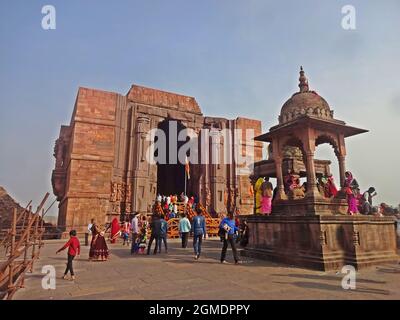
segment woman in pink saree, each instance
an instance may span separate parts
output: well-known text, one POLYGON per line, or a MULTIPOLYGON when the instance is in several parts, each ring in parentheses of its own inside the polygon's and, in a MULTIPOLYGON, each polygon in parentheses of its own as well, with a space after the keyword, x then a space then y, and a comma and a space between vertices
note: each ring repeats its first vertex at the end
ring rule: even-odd
POLYGON ((349 215, 353 215, 358 213, 357 202, 357 191, 359 187, 357 180, 355 179, 350 171, 345 172, 345 179, 346 177, 345 184, 345 191, 347 196, 348 208, 348 213, 349 215))
POLYGON ((270 181, 269 183, 269 178, 266 178, 261 187, 262 191, 261 204, 261 213, 266 215, 270 215, 272 211, 272 201, 273 187, 271 183, 270 181))

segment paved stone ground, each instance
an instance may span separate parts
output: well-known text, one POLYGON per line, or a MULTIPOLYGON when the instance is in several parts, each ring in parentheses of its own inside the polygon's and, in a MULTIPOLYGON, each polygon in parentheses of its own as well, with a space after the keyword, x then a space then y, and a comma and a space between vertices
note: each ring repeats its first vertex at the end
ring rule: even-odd
MULTIPOLYGON (((357 275, 357 290, 344 290, 341 286, 342 275, 335 272, 323 272, 308 270, 254 259, 244 258, 243 265, 219 264, 219 258, 221 243, 217 240, 206 240, 203 244, 203 255, 199 261, 194 261, 190 240, 188 249, 179 248, 179 240, 169 240, 170 249, 168 254, 131 256, 128 249, 120 244, 110 245, 112 255, 108 262, 89 262, 86 258, 88 254, 88 247, 83 247, 81 257, 74 262, 77 279, 73 282, 60 279, 65 268, 66 260, 66 251, 56 256, 55 251, 63 244, 58 241, 48 242, 42 249, 41 259, 36 263, 33 274, 27 274, 26 287, 16 292, 15 299, 181 299, 221 299, 225 300, 236 299, 318 299, 400 299, 400 264, 389 264, 362 270, 357 275), (41 286, 42 275, 41 268, 45 265, 54 265, 57 272, 56 290, 44 290, 41 286)), ((230 251, 227 257, 228 261, 232 261, 232 256, 230 251)))

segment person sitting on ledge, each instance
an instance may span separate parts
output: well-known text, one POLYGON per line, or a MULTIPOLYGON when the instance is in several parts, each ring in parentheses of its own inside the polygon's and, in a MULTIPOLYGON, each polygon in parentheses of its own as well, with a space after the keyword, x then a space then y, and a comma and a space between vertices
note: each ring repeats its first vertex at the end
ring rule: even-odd
POLYGON ((338 190, 335 184, 333 175, 331 174, 330 173, 327 177, 327 182, 328 196, 329 198, 334 197, 336 197, 338 193, 338 190))
POLYGON ((373 196, 374 198, 377 194, 374 187, 370 187, 368 190, 363 193, 361 200, 361 205, 362 209, 361 213, 365 215, 367 215, 371 213, 372 209, 372 204, 373 196))
POLYGON ((305 191, 301 185, 300 182, 301 184, 299 177, 294 175, 292 175, 291 182, 289 186, 289 198, 294 200, 299 199, 301 199, 305 197, 305 191))

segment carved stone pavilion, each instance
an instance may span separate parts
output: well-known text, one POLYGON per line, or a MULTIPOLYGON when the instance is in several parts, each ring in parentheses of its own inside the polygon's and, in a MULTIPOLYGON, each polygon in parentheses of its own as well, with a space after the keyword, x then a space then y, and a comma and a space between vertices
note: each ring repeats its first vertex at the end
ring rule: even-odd
POLYGON ((374 264, 398 260, 396 253, 395 223, 392 217, 356 216, 346 215, 347 203, 344 193, 340 191, 336 197, 326 199, 317 188, 317 178, 330 173, 330 161, 313 159, 316 146, 327 143, 332 146, 339 163, 340 179, 340 186, 344 188, 346 167, 345 162, 346 155, 345 138, 366 132, 366 130, 349 126, 343 121, 337 120, 325 99, 310 89, 302 67, 299 80, 300 91, 295 93, 282 107, 278 125, 270 128, 269 132, 256 137, 257 141, 269 142, 269 159, 255 163, 254 171, 251 177, 253 184, 259 177, 269 177, 276 178, 277 185, 276 194, 273 202, 272 216, 252 216, 248 218, 250 237, 248 246, 243 253, 248 256, 259 257, 322 270, 337 269, 347 264, 360 268, 374 264), (289 174, 307 178, 307 192, 298 198, 285 191, 284 177, 289 174))

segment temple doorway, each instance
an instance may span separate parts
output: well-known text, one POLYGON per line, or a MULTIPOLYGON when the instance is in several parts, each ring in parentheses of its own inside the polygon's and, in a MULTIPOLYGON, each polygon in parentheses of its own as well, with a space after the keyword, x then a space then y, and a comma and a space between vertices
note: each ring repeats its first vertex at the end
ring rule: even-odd
MULTIPOLYGON (((157 160, 157 194, 166 195, 170 195, 174 194, 179 195, 185 190, 185 164, 179 162, 178 155, 178 151, 181 146, 187 142, 185 141, 178 141, 178 136, 181 131, 187 128, 179 121, 169 119, 159 122, 158 129, 164 131, 166 139, 165 144, 166 144, 165 163, 161 163, 157 160)), ((161 151, 156 149, 156 156, 158 156, 157 152, 161 151)))

